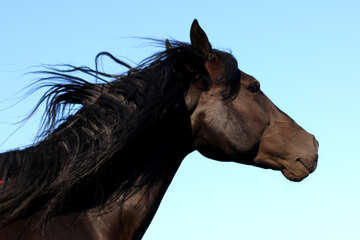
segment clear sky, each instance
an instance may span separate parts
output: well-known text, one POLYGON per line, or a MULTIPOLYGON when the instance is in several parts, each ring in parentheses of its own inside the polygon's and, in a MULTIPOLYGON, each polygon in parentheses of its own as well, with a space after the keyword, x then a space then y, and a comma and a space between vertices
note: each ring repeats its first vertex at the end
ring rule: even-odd
MULTIPOLYGON (((93 60, 96 53, 105 50, 126 58, 135 63, 157 50, 132 37, 172 38, 189 42, 189 29, 193 19, 197 18, 215 48, 231 50, 242 70, 254 76, 261 82, 263 91, 281 108, 307 130, 315 135, 320 143, 320 153, 318 169, 301 183, 288 182, 279 172, 236 164, 215 162, 195 152, 187 157, 176 175, 144 239, 230 239, 271 240, 360 239, 360 173, 359 141, 360 131, 359 123, 360 55, 360 2, 355 0, 299 1, 241 1, 237 0, 209 1, 141 1, 72 1, 19 0, 0 2, 0 108, 8 107, 15 103, 18 92, 35 77, 24 73, 34 70, 32 66, 47 63, 53 64, 62 63, 93 66, 93 60)), ((17 128, 13 124, 28 112, 40 95, 36 95, 7 110, 0 111, 0 142, 4 140, 17 128)), ((30 144, 38 127, 39 116, 36 117, 0 146, 1 151, 30 144)))

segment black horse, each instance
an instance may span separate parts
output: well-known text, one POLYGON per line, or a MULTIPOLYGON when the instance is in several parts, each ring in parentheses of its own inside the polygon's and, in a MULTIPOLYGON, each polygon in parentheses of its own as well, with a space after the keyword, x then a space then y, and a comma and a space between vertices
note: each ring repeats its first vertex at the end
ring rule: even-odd
POLYGON ((0 175, 3 182, 0 186, 0 238, 9 240, 16 239, 102 239, 140 239, 150 223, 170 182, 185 156, 196 149, 209 158, 224 161, 232 161, 281 171, 289 180, 300 181, 316 169, 318 144, 314 136, 308 133, 281 111, 264 95, 257 80, 238 69, 237 62, 232 55, 212 48, 205 33, 195 20, 190 29, 191 44, 174 41, 162 42, 167 49, 152 56, 134 69, 108 53, 99 53, 130 69, 123 75, 112 75, 85 67, 76 67, 68 65, 63 68, 53 68, 40 72, 47 75, 36 83, 36 87, 48 87, 48 90, 38 103, 46 103, 46 109, 42 134, 39 141, 28 148, 10 151, 0 154, 0 175), (91 83, 78 76, 79 72, 96 78, 98 83, 91 83), (80 106, 73 115, 68 114, 74 106, 80 106))

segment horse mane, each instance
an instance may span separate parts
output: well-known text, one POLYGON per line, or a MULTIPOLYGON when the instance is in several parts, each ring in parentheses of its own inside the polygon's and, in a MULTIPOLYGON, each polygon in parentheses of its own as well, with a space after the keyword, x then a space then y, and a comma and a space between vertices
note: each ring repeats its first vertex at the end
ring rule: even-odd
MULTIPOLYGON (((129 160, 128 146, 136 143, 136 139, 166 116, 173 113, 180 106, 184 106, 184 95, 193 81, 201 81, 204 89, 208 88, 209 80, 202 57, 188 44, 176 41, 171 41, 172 48, 159 52, 142 61, 137 67, 133 68, 107 52, 100 53, 95 57, 108 56, 120 65, 130 69, 123 74, 116 75, 98 71, 97 64, 95 69, 86 66, 78 67, 67 65, 48 66, 45 70, 36 73, 46 75, 31 86, 35 91, 41 88, 48 88, 35 107, 34 113, 42 103, 46 105, 38 141, 28 148, 14 150, 0 154, 0 177, 4 182, 0 186, 0 228, 20 219, 31 216, 35 213, 40 213, 38 222, 42 225, 47 223, 52 217, 71 212, 84 212, 94 207, 103 207, 119 199, 123 201, 147 184, 156 181, 155 176, 145 165, 146 159, 133 159, 129 160), (87 204, 77 202, 76 198, 85 192, 91 200, 87 204), (90 82, 87 77, 95 79, 95 83, 90 82), (80 73, 86 76, 81 78, 80 73)), ((155 40, 155 43, 165 46, 165 41, 155 40)))

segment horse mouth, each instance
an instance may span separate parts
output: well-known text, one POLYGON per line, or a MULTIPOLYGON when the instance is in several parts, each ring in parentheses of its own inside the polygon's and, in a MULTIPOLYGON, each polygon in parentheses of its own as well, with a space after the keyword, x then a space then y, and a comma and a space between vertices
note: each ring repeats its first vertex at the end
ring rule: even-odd
POLYGON ((308 176, 309 176, 309 174, 315 170, 311 169, 304 164, 301 160, 297 159, 296 162, 286 166, 282 169, 281 170, 282 173, 288 180, 296 182, 300 182, 301 181, 308 176))
POLYGON ((295 161, 288 161, 284 159, 278 158, 271 159, 269 158, 263 159, 265 158, 257 158, 254 165, 260 167, 268 169, 277 170, 281 171, 284 176, 290 181, 299 182, 308 176, 315 169, 311 169, 302 162, 300 158, 295 161))

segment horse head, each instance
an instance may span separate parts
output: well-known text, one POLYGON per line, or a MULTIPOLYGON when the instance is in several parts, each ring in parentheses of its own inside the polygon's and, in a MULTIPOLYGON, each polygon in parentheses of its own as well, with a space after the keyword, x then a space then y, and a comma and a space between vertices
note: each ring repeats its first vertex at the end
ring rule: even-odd
POLYGON ((252 165, 263 168, 268 168, 281 171, 286 178, 293 181, 300 181, 306 177, 315 170, 317 164, 319 144, 313 135, 307 132, 292 119, 273 104, 269 98, 261 91, 260 84, 255 78, 239 70, 235 58, 230 54, 212 48, 205 33, 195 19, 192 25, 190 34, 192 48, 202 56, 204 67, 207 73, 203 77, 208 79, 208 87, 202 87, 199 81, 192 84, 185 98, 186 103, 191 115, 191 124, 194 144, 195 149, 205 156, 215 160, 224 161, 231 161, 244 164, 252 165))

